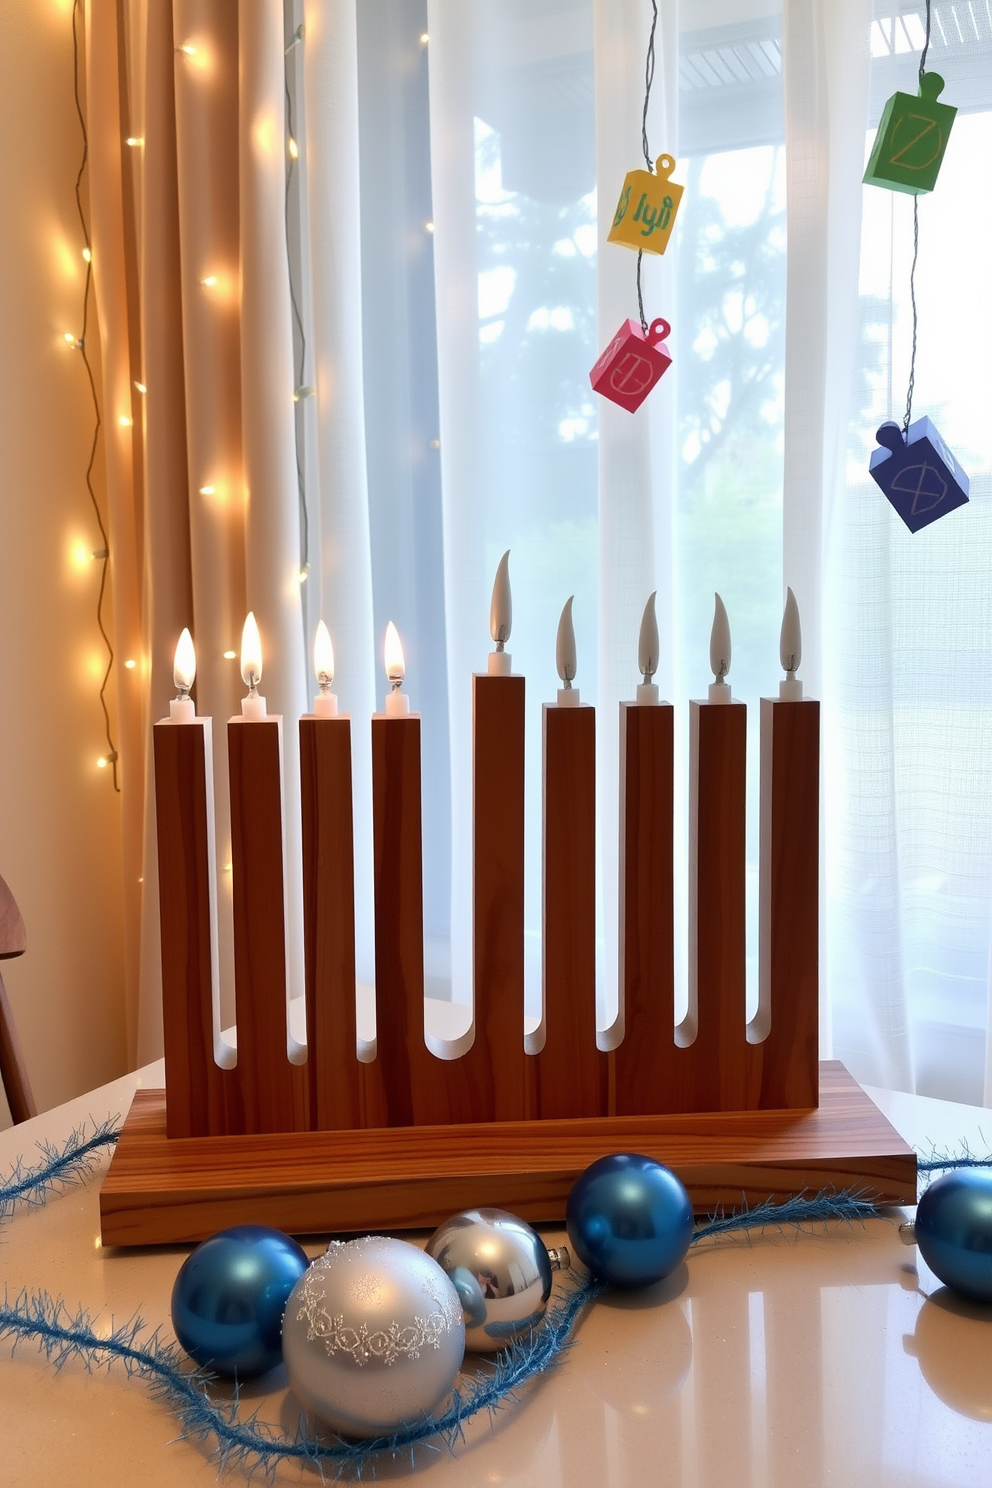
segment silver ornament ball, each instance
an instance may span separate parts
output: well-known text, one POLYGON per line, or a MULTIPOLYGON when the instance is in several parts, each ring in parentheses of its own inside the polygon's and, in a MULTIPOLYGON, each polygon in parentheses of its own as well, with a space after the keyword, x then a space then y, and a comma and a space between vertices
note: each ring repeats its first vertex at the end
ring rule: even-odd
POLYGON ((428 1242, 426 1250, 440 1264, 458 1292, 464 1313, 467 1349, 479 1352, 497 1350, 524 1336, 543 1320, 552 1288, 552 1271, 556 1265, 569 1265, 567 1252, 549 1252, 541 1239, 527 1223, 512 1214, 498 1209, 482 1208, 456 1214, 441 1225, 428 1242))
POLYGON ((433 1413, 449 1394, 464 1356, 465 1333, 459 1296, 439 1265, 419 1248, 397 1239, 372 1236, 345 1243, 336 1242, 308 1268, 290 1295, 283 1321, 283 1357, 292 1389, 306 1409, 341 1435, 364 1438, 388 1435, 433 1413))

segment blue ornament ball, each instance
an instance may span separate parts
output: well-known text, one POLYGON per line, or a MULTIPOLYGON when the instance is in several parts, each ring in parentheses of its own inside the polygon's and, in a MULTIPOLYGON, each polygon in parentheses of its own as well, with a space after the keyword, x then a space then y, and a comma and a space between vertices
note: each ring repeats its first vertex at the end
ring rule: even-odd
POLYGON ((685 1188, 672 1172, 646 1156, 627 1153, 604 1157, 591 1164, 573 1185, 567 1202, 566 1221, 570 1244, 591 1272, 614 1286, 632 1288, 650 1285, 662 1279, 677 1267, 687 1252, 693 1229, 693 1208, 685 1188))
POLYGON ((942 1176, 930 1186, 919 1201, 915 1225, 915 1235, 919 1250, 930 1269, 949 1287, 967 1297, 984 1302, 992 1302, 992 1173, 981 1170, 959 1170, 942 1176))
POLYGON ((171 1312, 173 1327, 181 1346, 199 1365, 221 1374, 245 1379, 267 1372, 282 1361, 281 1331, 283 1315, 290 1292, 310 1263, 298 1242, 278 1230, 262 1226, 244 1225, 225 1229, 200 1244, 182 1264, 172 1291, 171 1312))

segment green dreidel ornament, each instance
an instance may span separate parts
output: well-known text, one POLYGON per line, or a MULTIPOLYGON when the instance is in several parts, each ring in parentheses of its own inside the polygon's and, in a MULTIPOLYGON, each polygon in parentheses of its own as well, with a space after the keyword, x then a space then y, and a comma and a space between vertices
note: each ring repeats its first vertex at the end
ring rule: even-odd
POLYGON ((916 195, 932 191, 936 182, 957 108, 937 102, 945 82, 936 72, 922 75, 918 96, 897 92, 887 101, 880 120, 874 146, 863 178, 864 183, 916 195))

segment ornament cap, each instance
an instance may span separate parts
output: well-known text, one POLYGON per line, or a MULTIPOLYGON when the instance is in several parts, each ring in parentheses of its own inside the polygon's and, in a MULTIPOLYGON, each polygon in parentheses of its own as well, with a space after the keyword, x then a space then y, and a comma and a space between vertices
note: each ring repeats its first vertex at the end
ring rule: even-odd
POLYGON ((943 77, 935 72, 925 72, 920 79, 919 86, 919 97, 934 100, 939 97, 945 86, 943 77))
POLYGON ((905 439, 899 424, 890 420, 883 423, 876 432, 876 440, 878 444, 888 449, 894 453, 905 447, 905 439))

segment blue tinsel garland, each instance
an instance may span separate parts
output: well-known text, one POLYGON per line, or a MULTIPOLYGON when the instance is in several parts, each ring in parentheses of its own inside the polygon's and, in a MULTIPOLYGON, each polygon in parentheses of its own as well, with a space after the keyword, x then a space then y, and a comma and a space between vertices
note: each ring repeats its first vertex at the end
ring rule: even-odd
MULTIPOLYGON (((272 1470, 280 1461, 293 1460, 354 1470, 359 1476, 381 1454, 413 1453, 418 1444, 438 1451, 437 1441, 451 1448, 463 1433, 464 1423, 482 1409, 492 1413, 513 1399, 526 1381, 552 1368, 572 1342, 572 1330, 582 1309, 603 1290, 599 1283, 572 1275, 570 1289, 547 1312, 543 1325, 526 1339, 503 1351, 473 1382, 454 1391, 446 1412, 389 1437, 360 1442, 316 1440, 301 1427, 295 1438, 283 1437, 254 1413, 240 1420, 237 1393, 229 1403, 212 1401, 206 1390, 211 1375, 190 1367, 178 1346, 159 1340, 157 1329, 139 1342, 147 1326, 137 1318, 104 1337, 98 1336, 84 1311, 73 1313, 48 1293, 22 1293, 11 1303, 6 1293, 0 1310, 0 1335, 14 1342, 35 1341, 57 1368, 77 1358, 89 1369, 121 1363, 129 1375, 140 1375, 180 1421, 182 1435, 200 1440, 215 1438, 219 1464, 272 1470)), ((82 1180, 92 1169, 100 1150, 115 1145, 119 1135, 117 1120, 107 1120, 87 1137, 83 1129, 73 1132, 62 1149, 39 1143, 43 1161, 28 1169, 20 1160, 0 1190, 0 1218, 6 1218, 18 1203, 43 1204, 54 1188, 82 1180)), ((715 1217, 695 1231, 692 1244, 723 1234, 841 1220, 850 1223, 878 1216, 883 1210, 862 1191, 823 1192, 810 1198, 799 1196, 778 1204, 770 1202, 715 1217)), ((962 1167, 992 1167, 992 1157, 977 1159, 966 1152, 955 1158, 932 1156, 918 1164, 922 1174, 962 1167)))

